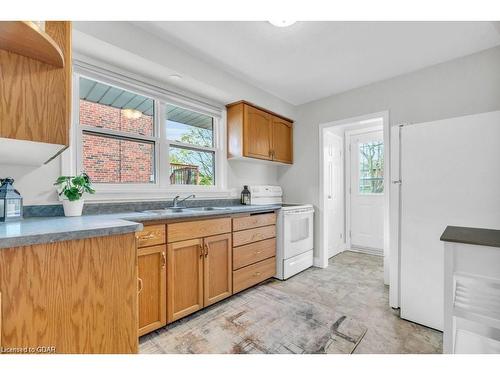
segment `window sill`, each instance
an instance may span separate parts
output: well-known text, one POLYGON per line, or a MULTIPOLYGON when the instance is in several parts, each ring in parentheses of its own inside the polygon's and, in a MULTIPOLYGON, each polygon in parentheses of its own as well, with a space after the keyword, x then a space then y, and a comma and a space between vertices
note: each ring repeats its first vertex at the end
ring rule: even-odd
POLYGON ((126 190, 107 189, 96 187, 96 193, 92 195, 86 194, 84 197, 85 201, 90 202, 110 202, 143 201, 152 201, 173 199, 175 196, 179 195, 183 196, 191 194, 195 194, 197 199, 226 199, 237 198, 238 196, 236 189, 227 190, 223 189, 207 189, 179 188, 181 189, 171 188, 167 190, 163 189, 139 189, 141 188, 126 190))

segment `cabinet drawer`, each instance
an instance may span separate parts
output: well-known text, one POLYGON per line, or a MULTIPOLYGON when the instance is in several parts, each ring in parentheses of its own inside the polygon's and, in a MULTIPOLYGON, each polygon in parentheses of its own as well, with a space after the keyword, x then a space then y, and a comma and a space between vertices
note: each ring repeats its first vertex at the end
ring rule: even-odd
POLYGON ((263 240, 275 237, 276 233, 276 228, 274 224, 269 226, 262 227, 236 232, 233 233, 233 246, 239 246, 254 242, 263 240))
POLYGON ((167 225, 168 243, 211 236, 231 232, 231 218, 221 218, 219 219, 214 219, 194 221, 169 224, 167 225))
POLYGON ((276 253, 276 242, 275 238, 269 239, 253 243, 246 245, 233 248, 233 270, 235 270, 271 257, 274 257, 276 253))
POLYGON ((250 265, 233 272, 233 293, 236 293, 247 288, 257 284, 265 280, 274 276, 276 271, 275 257, 273 257, 254 264, 250 265))
POLYGON ((165 225, 162 224, 158 225, 153 225, 145 226, 143 231, 136 233, 137 245, 139 248, 144 247, 165 244, 166 242, 166 234, 165 225))
POLYGON ((259 227, 270 225, 274 225, 276 222, 276 213, 270 213, 268 214, 261 214, 242 217, 234 218, 233 221, 233 231, 237 231, 259 227))

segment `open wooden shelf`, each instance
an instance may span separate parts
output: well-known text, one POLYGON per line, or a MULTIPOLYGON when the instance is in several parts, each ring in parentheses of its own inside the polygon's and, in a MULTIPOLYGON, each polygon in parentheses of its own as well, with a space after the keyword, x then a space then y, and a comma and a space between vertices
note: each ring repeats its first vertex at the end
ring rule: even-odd
POLYGON ((60 48, 57 44, 51 37, 32 22, 26 21, 0 21, 0 48, 12 52, 41 61, 59 68, 63 68, 65 63, 63 54, 60 48))

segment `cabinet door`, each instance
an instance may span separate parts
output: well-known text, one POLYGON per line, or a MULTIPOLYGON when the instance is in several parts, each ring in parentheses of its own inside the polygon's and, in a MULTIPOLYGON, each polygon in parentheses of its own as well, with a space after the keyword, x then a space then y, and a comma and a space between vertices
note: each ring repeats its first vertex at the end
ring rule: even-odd
POLYGON ((272 116, 265 112, 247 105, 245 105, 244 118, 244 146, 243 155, 247 157, 251 157, 268 160, 271 160, 272 116))
POLYGON ((232 294, 232 254, 231 233, 220 235, 204 238, 204 306, 208 306, 225 298, 232 294))
POLYGON ((143 335, 166 325, 166 251, 166 245, 147 247, 138 250, 138 275, 140 280, 139 305, 139 336, 143 335))
POLYGON ((204 255, 202 238, 171 243, 168 245, 167 264, 167 321, 171 322, 195 312, 203 307, 203 257, 204 255))
POLYGON ((274 116, 273 118, 272 131, 272 154, 273 160, 285 163, 293 163, 293 130, 292 123, 282 119, 274 116))

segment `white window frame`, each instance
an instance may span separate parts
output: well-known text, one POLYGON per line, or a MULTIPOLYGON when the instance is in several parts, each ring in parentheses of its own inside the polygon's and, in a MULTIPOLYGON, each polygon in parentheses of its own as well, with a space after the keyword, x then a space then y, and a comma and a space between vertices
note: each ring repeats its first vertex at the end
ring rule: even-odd
POLYGON ((95 183, 96 195, 86 195, 85 199, 89 201, 100 201, 155 200, 169 198, 179 194, 195 193, 199 198, 210 197, 230 197, 231 193, 227 188, 227 174, 225 118, 225 111, 221 108, 215 108, 180 94, 178 95, 162 88, 108 70, 86 64, 73 64, 73 113, 71 131, 72 138, 69 150, 65 152, 62 162, 63 174, 75 175, 82 172, 83 158, 82 136, 84 131, 100 134, 113 135, 151 142, 154 144, 155 183, 124 183, 120 184, 104 183, 95 183), (83 77, 114 86, 154 99, 154 136, 145 136, 87 126, 80 126, 79 119, 79 77, 83 77), (215 185, 190 185, 170 184, 169 167, 169 148, 171 144, 195 150, 215 152, 215 167, 214 165, 215 185), (205 147, 168 140, 166 134, 166 104, 174 105, 213 117, 214 147, 205 147))

